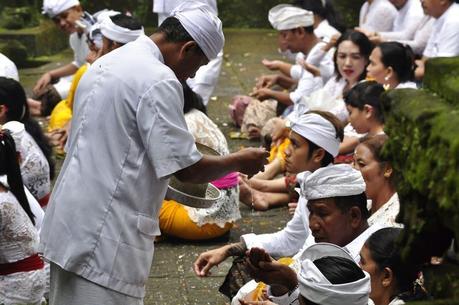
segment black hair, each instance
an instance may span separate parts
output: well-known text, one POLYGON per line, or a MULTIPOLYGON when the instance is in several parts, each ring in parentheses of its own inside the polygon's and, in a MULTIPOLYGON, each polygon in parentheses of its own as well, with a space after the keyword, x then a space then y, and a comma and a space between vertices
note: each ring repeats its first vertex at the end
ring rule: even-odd
POLYGON ((184 115, 193 109, 196 109, 202 112, 207 115, 207 110, 203 102, 203 101, 202 97, 193 91, 186 82, 181 83, 183 87, 184 101, 184 107, 183 109, 184 115))
POLYGON ((9 189, 16 198, 23 209, 26 213, 33 224, 35 225, 34 215, 31 210, 29 203, 26 196, 23 183, 16 149, 14 141, 9 131, 10 130, 0 130, 0 175, 6 175, 9 189))
POLYGON ((180 42, 195 41, 191 36, 186 30, 177 18, 173 17, 167 17, 164 21, 158 28, 155 33, 161 33, 165 34, 165 40, 168 42, 180 42))
MULTIPOLYGON (((163 33, 165 36, 165 42, 175 43, 182 42, 195 41, 191 35, 190 35, 177 18, 173 17, 167 17, 154 33, 163 33)), ((200 47, 196 42, 196 49, 195 51, 199 53, 204 54, 200 47)))
MULTIPOLYGON (((342 76, 338 72, 337 60, 338 50, 340 44, 345 41, 350 41, 359 47, 359 51, 362 57, 363 57, 368 61, 371 53, 373 49, 373 45, 366 35, 360 32, 352 30, 348 30, 343 33, 337 41, 336 45, 336 49, 333 60, 334 60, 335 71, 337 72, 336 80, 340 80, 342 76)), ((362 73, 359 77, 359 80, 362 80, 366 78, 366 74, 367 72, 365 68, 362 73)))
POLYGON ((331 0, 325 0, 324 3, 320 0, 294 0, 294 5, 298 6, 306 10, 311 11, 315 15, 320 16, 323 20, 327 20, 329 24, 335 28, 340 32, 344 32, 346 29, 346 27, 342 21, 341 18, 334 8, 331 0))
MULTIPOLYGON (((336 138, 338 138, 342 143, 344 136, 344 128, 342 122, 333 114, 329 112, 323 111, 316 110, 312 111, 309 111, 305 113, 313 113, 317 114, 321 116, 327 120, 334 126, 336 134, 336 138)), ((310 159, 315 151, 320 148, 322 148, 308 139, 305 138, 306 142, 307 142, 309 147, 308 152, 308 159, 310 159)), ((325 151, 325 155, 321 161, 321 167, 324 167, 334 162, 334 158, 329 152, 325 151)))
MULTIPOLYGON (((341 257, 331 256, 327 256, 314 260, 313 262, 323 275, 329 280, 331 284, 337 285, 341 284, 354 282, 359 280, 365 277, 365 275, 361 268, 353 261, 349 259, 341 257)), ((313 302, 308 300, 306 296, 301 295, 298 297, 302 297, 303 302, 307 305, 318 305, 313 302)))
POLYGON ((425 293, 417 294, 421 291, 412 291, 416 287, 414 283, 417 278, 419 273, 421 270, 421 266, 414 263, 408 259, 403 259, 401 252, 402 246, 398 243, 401 232, 404 231, 400 228, 383 228, 373 233, 368 239, 365 244, 368 248, 371 258, 376 264, 380 272, 386 268, 388 268, 392 270, 396 282, 397 288, 396 295, 392 296, 400 298, 405 301, 425 298, 425 293))
POLYGON ((365 193, 365 192, 362 193, 357 195, 343 196, 334 197, 334 200, 335 204, 339 210, 343 213, 348 212, 351 208, 356 206, 360 209, 361 213, 363 219, 367 219, 370 215, 370 213, 367 207, 367 197, 365 193))
POLYGON ((414 78, 414 74, 415 66, 414 62, 415 56, 410 46, 402 44, 398 42, 383 42, 378 46, 381 51, 381 60, 385 67, 390 67, 393 69, 397 76, 398 81, 401 83, 413 80, 414 78))
MULTIPOLYGON (((313 34, 314 32, 314 28, 313 26, 310 26, 306 27, 301 27, 305 32, 309 34, 313 34)), ((294 29, 290 29, 289 31, 294 32, 298 31, 299 28, 292 28, 294 29)))
POLYGON ((130 16, 123 14, 118 14, 116 15, 108 17, 112 20, 112 22, 115 24, 121 27, 126 28, 130 30, 138 30, 142 29, 142 24, 137 20, 131 16, 130 16))
POLYGON ((345 104, 360 109, 358 110, 363 110, 365 105, 369 105, 373 107, 374 115, 375 119, 382 124, 385 122, 384 115, 382 111, 381 96, 385 91, 384 87, 380 84, 374 81, 364 81, 356 85, 345 94, 344 98, 345 104))
POLYGON ((329 280, 331 284, 337 285, 341 284, 354 282, 359 280, 365 277, 365 275, 360 267, 353 261, 347 258, 331 256, 328 256, 312 261, 325 277, 329 280))
POLYGON ((27 102, 27 98, 24 90, 20 83, 13 79, 2 77, 0 77, 0 104, 7 107, 6 117, 8 121, 18 121, 24 124, 26 131, 30 134, 45 156, 49 165, 50 171, 50 179, 54 179, 55 167, 55 163, 51 153, 53 153, 52 148, 48 140, 45 136, 38 122, 30 116, 30 114, 27 102))
POLYGON ((360 141, 360 144, 362 144, 366 146, 371 152, 375 160, 380 163, 388 162, 389 161, 387 157, 389 157, 387 155, 383 155, 382 151, 385 144, 389 137, 385 134, 379 134, 377 135, 371 136, 367 136, 363 137, 360 141))

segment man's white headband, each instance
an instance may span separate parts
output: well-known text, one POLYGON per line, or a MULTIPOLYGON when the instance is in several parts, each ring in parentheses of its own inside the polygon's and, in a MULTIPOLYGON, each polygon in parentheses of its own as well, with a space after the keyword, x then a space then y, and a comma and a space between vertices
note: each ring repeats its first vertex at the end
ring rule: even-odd
POLYGON ((206 56, 209 61, 217 57, 218 53, 223 49, 225 39, 222 29, 222 24, 219 18, 213 14, 206 4, 193 1, 185 1, 172 12, 170 16, 179 20, 181 24, 190 35, 194 39, 206 56))
POLYGON ((23 123, 16 121, 10 121, 1 126, 0 124, 0 130, 9 130, 13 139, 15 143, 16 149, 18 151, 20 151, 22 147, 22 141, 25 131, 25 127, 23 123))
POLYGON ((317 243, 305 250, 301 257, 301 270, 298 275, 299 286, 300 294, 310 301, 319 304, 336 305, 347 304, 364 305, 368 304, 368 300, 371 287, 370 278, 369 274, 364 271, 364 278, 358 280, 353 282, 340 284, 332 284, 322 273, 313 262, 318 259, 325 257, 340 257, 348 259, 355 263, 351 256, 343 249, 337 245, 326 243, 317 243))
POLYGON ((132 30, 116 25, 109 16, 105 17, 100 25, 100 29, 103 36, 115 42, 122 43, 124 44, 136 40, 140 36, 144 34, 144 28, 137 30, 132 30))
POLYGON ((308 11, 292 5, 284 4, 280 4, 270 9, 268 14, 268 18, 273 28, 279 31, 284 30, 289 30, 302 27, 308 27, 313 26, 314 22, 314 16, 312 12, 308 11))
POLYGON ((75 6, 80 5, 80 2, 77 0, 44 0, 43 2, 42 13, 47 15, 51 18, 53 18, 68 9, 75 6))
POLYGON ((336 130, 331 122, 320 115, 315 113, 306 113, 308 114, 301 113, 301 110, 295 110, 294 114, 288 117, 291 123, 291 129, 295 132, 327 151, 334 157, 338 156, 340 141, 340 139, 336 137, 336 130))
POLYGON ((309 200, 357 195, 362 194, 366 190, 366 185, 360 172, 347 164, 340 164, 336 165, 332 165, 318 169, 305 179, 302 185, 302 195, 308 200, 309 200))

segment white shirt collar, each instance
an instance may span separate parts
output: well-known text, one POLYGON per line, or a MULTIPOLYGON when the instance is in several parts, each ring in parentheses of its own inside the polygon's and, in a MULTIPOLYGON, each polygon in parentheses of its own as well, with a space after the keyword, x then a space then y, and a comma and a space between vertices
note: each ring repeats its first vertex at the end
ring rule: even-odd
POLYGON ((356 263, 360 263, 360 251, 364 244, 371 234, 383 228, 383 226, 376 224, 371 226, 370 226, 363 232, 357 237, 343 248, 350 253, 350 254, 354 259, 356 263))

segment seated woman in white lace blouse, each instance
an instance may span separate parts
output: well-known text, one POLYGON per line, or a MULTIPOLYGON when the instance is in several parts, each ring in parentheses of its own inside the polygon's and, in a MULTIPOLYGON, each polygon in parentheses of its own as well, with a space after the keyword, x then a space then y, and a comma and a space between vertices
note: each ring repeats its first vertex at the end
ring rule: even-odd
POLYGON ((39 241, 38 232, 34 226, 35 220, 27 199, 22 182, 14 141, 8 131, 0 129, 0 176, 7 175, 7 183, 0 183, 0 300, 0 304, 40 304, 46 289, 46 273, 44 267, 44 263, 37 253, 37 249, 39 241))
POLYGON ((367 68, 368 73, 368 77, 373 79, 380 84, 384 86, 385 89, 401 89, 406 88, 417 89, 417 85, 413 82, 414 78, 414 54, 410 47, 397 42, 385 42, 374 48, 370 56, 370 62, 367 68))
POLYGON ((23 135, 17 144, 17 148, 21 158, 20 164, 23 183, 36 199, 42 207, 46 206, 49 198, 54 170, 54 162, 51 157, 52 149, 44 135, 38 123, 30 117, 26 99, 26 95, 20 83, 12 79, 0 77, 0 124, 4 124, 12 121, 17 121, 23 123, 25 128, 23 135))
POLYGON ((401 227, 403 226, 395 221, 400 209, 399 201, 393 181, 393 170, 391 164, 382 156, 382 149, 388 137, 384 134, 371 137, 366 138, 356 147, 354 155, 354 167, 360 170, 365 181, 366 185, 366 194, 368 199, 371 200, 370 215, 367 222, 370 226, 376 224, 392 227, 401 227))
MULTIPOLYGON (((172 200, 165 200, 160 211, 160 228, 162 234, 171 236, 187 240, 206 240, 219 237, 227 233, 232 227, 235 221, 241 218, 239 207, 238 173, 232 173, 212 183, 219 188, 222 193, 222 197, 211 207, 207 209, 200 209, 188 207, 172 200)), ((229 151, 226 139, 216 124, 209 119, 203 111, 205 111, 201 98, 196 94, 184 83, 184 108, 185 118, 189 131, 194 137, 196 142, 207 146, 213 149, 221 155, 228 155, 229 151)))

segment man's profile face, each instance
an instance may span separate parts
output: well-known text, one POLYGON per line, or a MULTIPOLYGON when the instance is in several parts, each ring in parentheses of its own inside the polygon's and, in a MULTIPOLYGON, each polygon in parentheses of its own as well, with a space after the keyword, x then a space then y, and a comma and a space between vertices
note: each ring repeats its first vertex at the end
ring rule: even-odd
POLYGON ((281 30, 279 34, 281 37, 282 41, 286 47, 286 49, 288 49, 292 52, 294 53, 299 52, 302 50, 302 42, 299 29, 294 29, 290 30, 281 30))
POLYGON ((70 8, 59 14, 53 18, 54 23, 59 27, 59 29, 68 34, 69 34, 73 33, 77 31, 76 21, 80 19, 83 14, 82 8, 79 6, 75 6, 70 8))
POLYGON ((200 48, 196 44, 193 48, 187 51, 182 58, 181 63, 179 63, 174 71, 177 77, 180 81, 184 81, 189 78, 193 78, 198 70, 202 65, 206 65, 209 61, 206 56, 200 48))
POLYGON ((448 1, 450 0, 422 0, 422 5, 425 14, 431 16, 435 18, 437 18, 441 16, 443 12, 443 7, 442 2, 448 1))
POLYGON ((290 144, 285 151, 285 167, 286 171, 290 173, 295 174, 309 170, 313 169, 310 163, 312 162, 312 157, 309 157, 309 145, 305 138, 293 131, 291 131, 289 137, 291 143, 290 144))
POLYGON ((334 198, 325 198, 323 199, 308 200, 307 206, 310 213, 309 216, 309 227, 316 242, 327 242, 343 247, 345 246, 354 239, 351 223, 350 211, 343 212, 336 206, 334 198))

